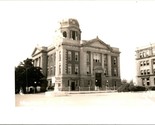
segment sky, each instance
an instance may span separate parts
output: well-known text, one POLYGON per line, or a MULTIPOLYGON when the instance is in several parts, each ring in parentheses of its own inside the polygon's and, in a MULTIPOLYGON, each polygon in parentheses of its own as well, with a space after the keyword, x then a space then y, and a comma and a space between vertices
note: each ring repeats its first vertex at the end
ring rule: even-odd
POLYGON ((82 33, 82 40, 89 40, 98 37, 103 41, 113 47, 118 47, 122 53, 120 55, 121 79, 125 79, 130 80, 135 79, 136 74, 135 59, 135 53, 136 47, 147 45, 151 43, 155 43, 155 20, 154 16, 155 8, 155 1, 133 1, 135 0, 129 1, 49 1, 51 0, 43 1, 33 1, 0 1, 0 40, 2 57, 5 61, 3 63, 9 65, 9 69, 10 68, 17 66, 20 62, 29 57, 30 58, 32 53, 34 49, 37 45, 42 46, 49 46, 53 41, 53 36, 55 31, 58 27, 58 21, 64 18, 76 18, 79 22, 82 33))

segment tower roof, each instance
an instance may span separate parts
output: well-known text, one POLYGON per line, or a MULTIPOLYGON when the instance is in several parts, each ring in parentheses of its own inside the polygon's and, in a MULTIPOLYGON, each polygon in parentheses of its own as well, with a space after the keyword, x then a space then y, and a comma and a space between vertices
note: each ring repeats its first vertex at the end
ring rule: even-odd
POLYGON ((79 24, 77 20, 78 19, 70 18, 66 18, 68 19, 64 19, 60 21, 60 22, 61 27, 68 27, 73 26, 79 28, 79 24))

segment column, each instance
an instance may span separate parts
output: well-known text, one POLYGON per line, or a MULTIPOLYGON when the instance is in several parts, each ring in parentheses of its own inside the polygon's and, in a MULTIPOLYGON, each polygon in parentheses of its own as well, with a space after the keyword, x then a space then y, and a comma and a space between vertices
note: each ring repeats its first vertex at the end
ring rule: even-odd
POLYGON ((91 72, 92 76, 94 74, 93 67, 93 54, 94 53, 90 52, 90 60, 91 72))
POLYGON ((120 56, 117 57, 117 61, 118 73, 118 77, 120 77, 120 56))
POLYGON ((108 76, 111 76, 111 55, 106 55, 108 56, 107 59, 108 57, 107 61, 108 65, 107 63, 108 67, 108 76))

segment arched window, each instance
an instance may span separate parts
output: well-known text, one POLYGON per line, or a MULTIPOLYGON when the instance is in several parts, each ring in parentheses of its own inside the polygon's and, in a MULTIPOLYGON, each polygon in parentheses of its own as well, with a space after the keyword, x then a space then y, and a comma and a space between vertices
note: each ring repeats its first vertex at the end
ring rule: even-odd
POLYGON ((63 33, 63 37, 67 38, 65 37, 67 37, 67 32, 65 30, 63 33))

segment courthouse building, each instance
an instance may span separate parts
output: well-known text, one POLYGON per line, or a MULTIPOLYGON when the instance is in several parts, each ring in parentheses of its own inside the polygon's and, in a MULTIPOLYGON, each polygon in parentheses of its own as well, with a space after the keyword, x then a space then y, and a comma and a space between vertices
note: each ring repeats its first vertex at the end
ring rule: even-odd
POLYGON ((61 91, 88 90, 94 90, 98 87, 100 90, 104 90, 107 88, 115 89, 120 86, 121 81, 120 78, 120 52, 118 48, 112 47, 101 40, 97 37, 93 39, 89 40, 81 40, 81 31, 80 26, 77 20, 72 18, 60 21, 60 26, 58 30, 57 28, 56 34, 51 46, 45 47, 35 47, 35 48, 32 54, 32 58, 34 61, 34 66, 41 66, 43 74, 47 77, 48 82, 48 86, 53 86, 58 87, 61 91))
POLYGON ((149 45, 137 48, 136 53, 136 60, 137 76, 137 84, 143 86, 155 86, 155 44, 151 44, 149 45))

